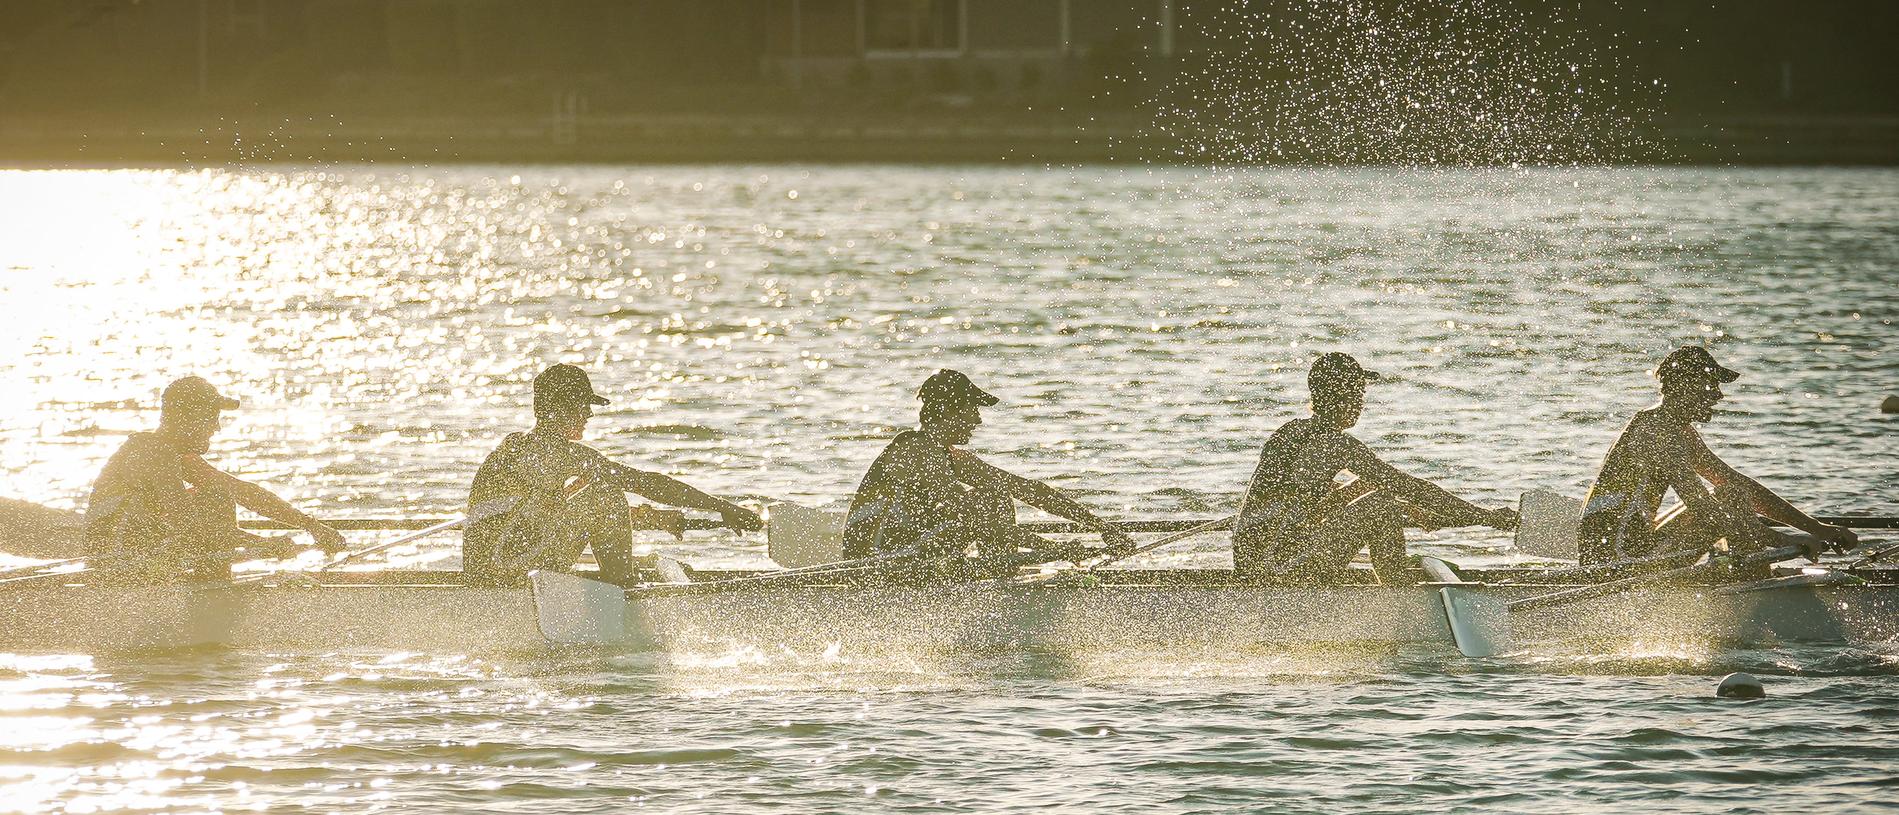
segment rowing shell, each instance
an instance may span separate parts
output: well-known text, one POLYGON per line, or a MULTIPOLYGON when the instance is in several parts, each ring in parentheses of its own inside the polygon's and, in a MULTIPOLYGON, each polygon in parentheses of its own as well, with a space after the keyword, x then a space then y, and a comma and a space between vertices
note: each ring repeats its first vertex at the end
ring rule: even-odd
MULTIPOLYGON (((1289 587, 1234 584, 1225 570, 1100 571, 1098 582, 1025 585, 996 582, 925 586, 764 585, 710 593, 633 593, 574 574, 536 573, 531 588, 467 587, 454 572, 357 572, 324 574, 321 585, 269 584, 122 588, 71 584, 9 587, 0 593, 0 653, 101 653, 204 646, 290 651, 388 651, 521 652, 564 646, 694 652, 737 645, 851 653, 1028 650, 1059 652, 1117 648, 1260 649, 1322 645, 1451 644, 1437 587, 1289 587)), ((1867 586, 1788 585, 1736 594, 1709 587, 1661 587, 1523 614, 1513 623, 1517 642, 1612 649, 1635 644, 1771 645, 1783 642, 1887 642, 1899 634, 1899 583, 1876 575, 1867 586)), ((1506 600, 1550 592, 1560 586, 1485 586, 1470 590, 1506 600)), ((1488 573, 1478 579, 1499 580, 1508 573, 1488 573)))
MULTIPOLYGON (((1153 647, 1256 649, 1284 646, 1452 643, 1439 590, 1433 587, 1338 586, 1300 587, 1233 584, 1224 572, 1146 572, 1102 573, 1106 580, 1093 584, 1019 585, 1001 582, 925 586, 767 586, 715 593, 634 593, 568 573, 536 573, 533 582, 539 628, 551 644, 690 651, 723 642, 822 650, 839 646, 860 651, 1077 650, 1153 647)), ((1661 587, 1523 615, 1515 624, 1517 641, 1608 648, 1637 644, 1772 645, 1785 642, 1885 642, 1899 633, 1899 585, 1818 585, 1795 579, 1787 584, 1738 593, 1714 587, 1661 587)), ((1548 593, 1558 586, 1488 586, 1471 590, 1506 601, 1548 593)))
POLYGON ((0 590, 0 652, 93 654, 215 646, 296 652, 413 650, 469 652, 545 649, 546 643, 536 628, 534 603, 527 589, 463 586, 457 573, 406 572, 377 574, 360 572, 325 575, 323 585, 272 584, 127 587, 46 584, 0 590))

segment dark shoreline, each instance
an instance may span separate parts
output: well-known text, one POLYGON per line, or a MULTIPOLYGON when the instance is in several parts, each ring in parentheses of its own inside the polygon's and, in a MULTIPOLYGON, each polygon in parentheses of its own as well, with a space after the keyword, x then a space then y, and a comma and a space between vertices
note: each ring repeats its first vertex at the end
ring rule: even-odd
MULTIPOLYGON (((439 118, 383 119, 368 125, 226 118, 208 126, 176 122, 130 125, 95 122, 13 120, 0 126, 0 167, 33 168, 347 163, 380 165, 809 163, 813 164, 1138 165, 1232 165, 1226 162, 1185 160, 1136 121, 996 118, 975 114, 963 118, 938 115, 871 117, 707 116, 699 115, 588 117, 562 123, 550 117, 509 119, 439 118)), ((1531 162, 1525 165, 1706 166, 1899 166, 1899 117, 1863 117, 1789 117, 1677 118, 1661 121, 1641 136, 1654 147, 1652 154, 1531 162)), ((1324 156, 1293 156, 1282 162, 1243 162, 1261 166, 1418 166, 1415 161, 1333 161, 1324 156)))

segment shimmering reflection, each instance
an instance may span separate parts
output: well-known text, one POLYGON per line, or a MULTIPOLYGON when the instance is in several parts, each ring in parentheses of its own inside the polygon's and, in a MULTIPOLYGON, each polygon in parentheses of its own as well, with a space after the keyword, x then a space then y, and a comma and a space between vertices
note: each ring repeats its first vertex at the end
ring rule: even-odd
MULTIPOLYGON (((601 447, 724 493, 822 503, 846 495, 882 437, 913 420, 915 381, 937 365, 964 367, 1005 397, 977 441, 999 461, 1071 488, 1117 514, 1199 514, 1229 507, 1264 431, 1299 408, 1301 369, 1315 348, 1348 347, 1397 376, 1376 394, 1362 430, 1397 462, 1491 501, 1537 485, 1579 492, 1621 417, 1651 398, 1643 372, 1667 346, 1709 340, 1747 374, 1708 432, 1735 460, 1810 505, 1843 512, 1899 508, 1877 404, 1891 378, 1899 174, 1881 170, 1192 171, 741 167, 645 168, 0 172, 0 199, 14 205, 0 230, 0 362, 0 469, 13 496, 71 508, 123 433, 150 425, 157 388, 185 371, 226 383, 247 402, 218 443, 217 458, 329 514, 435 513, 458 503, 473 465, 499 435, 524 424, 525 379, 555 359, 588 364, 616 399, 597 425, 601 447)), ((758 544, 707 536, 683 550, 700 559, 750 558, 758 544)), ((1156 566, 1218 549, 1211 537, 1156 559, 1156 566)))
MULTIPOLYGON (((1707 434, 1738 464, 1815 509, 1899 512, 1890 418, 1875 413, 1894 380, 1892 321, 1899 312, 1899 173, 1881 170, 1200 171, 745 167, 223 171, 0 172, 0 494, 71 508, 123 433, 151 426, 161 384, 187 371, 224 383, 247 402, 217 443, 216 458, 329 516, 437 513, 458 503, 476 460, 524 419, 527 377, 556 359, 588 365, 615 400, 598 424, 600 447, 722 493, 823 502, 846 495, 881 440, 914 417, 913 386, 930 368, 958 366, 1002 396, 977 444, 1001 463, 1064 485, 1117 514, 1199 515, 1228 510, 1267 429, 1298 410, 1303 366, 1316 349, 1348 348, 1395 376, 1375 393, 1362 433, 1400 464, 1491 502, 1533 485, 1579 492, 1621 417, 1650 399, 1644 368, 1676 342, 1710 340, 1745 374, 1707 434)), ((1759 806, 1764 783, 1790 806, 1825 812, 1876 804, 1888 787, 1895 647, 1726 652, 1667 635, 1630 647, 1467 662, 1438 651, 1229 652, 1213 648, 888 649, 727 636, 658 656, 171 652, 118 657, 0 657, 0 812, 205 811, 863 811, 1572 811, 1584 799, 1623 809, 1723 812, 1759 806), (1712 701, 1713 677, 1735 669, 1767 676, 1768 701, 1712 701)), ((760 541, 703 536, 647 544, 713 564, 757 559, 760 541)), ((1213 536, 1147 560, 1150 565, 1219 564, 1223 545, 1213 536)), ((453 565, 449 536, 396 554, 403 565, 453 565)), ((1458 545, 1494 555, 1497 540, 1458 545)))
POLYGON ((1457 662, 1428 649, 1367 652, 1222 654, 967 654, 926 665, 900 660, 721 655, 662 657, 575 653, 487 660, 418 654, 293 656, 210 651, 147 655, 136 660, 0 659, 0 692, 15 703, 0 713, 0 790, 6 811, 267 809, 609 811, 633 804, 712 811, 781 811, 788 800, 826 811, 968 812, 1034 805, 1121 811, 1187 811, 1278 802, 1295 811, 1362 811, 1439 806, 1562 812, 1579 796, 1609 789, 1684 811, 1727 811, 1760 776, 1830 780, 1781 789, 1781 795, 1828 808, 1864 803, 1885 751, 1883 694, 1895 674, 1876 654, 1794 650, 1702 656, 1634 654, 1596 663, 1457 662), (1713 673, 1746 669, 1768 676, 1769 701, 1743 703, 1711 699, 1713 673))

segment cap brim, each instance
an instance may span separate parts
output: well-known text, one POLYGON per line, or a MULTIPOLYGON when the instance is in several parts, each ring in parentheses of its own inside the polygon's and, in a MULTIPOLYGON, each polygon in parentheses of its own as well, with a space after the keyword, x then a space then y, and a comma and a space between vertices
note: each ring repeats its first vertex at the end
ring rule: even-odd
POLYGON ((608 405, 610 401, 606 398, 597 394, 591 394, 584 400, 587 404, 596 405, 608 405))
POLYGON ((216 401, 216 406, 221 410, 234 410, 240 407, 239 401, 235 399, 220 396, 216 401))
POLYGON ((1365 370, 1361 370, 1360 375, 1363 380, 1368 382, 1384 380, 1384 375, 1375 371, 1365 370))
POLYGON ((975 389, 971 395, 971 401, 978 406, 988 407, 998 404, 1000 400, 996 397, 979 389, 975 389))
POLYGON ((1724 367, 1716 366, 1714 373, 1714 378, 1721 383, 1732 383, 1740 378, 1740 373, 1724 367))

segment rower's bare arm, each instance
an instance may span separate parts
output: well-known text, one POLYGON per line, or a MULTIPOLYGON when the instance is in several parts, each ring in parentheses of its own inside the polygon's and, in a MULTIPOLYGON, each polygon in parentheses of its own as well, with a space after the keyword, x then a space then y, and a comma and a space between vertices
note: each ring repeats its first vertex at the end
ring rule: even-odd
POLYGON ((1361 443, 1348 438, 1342 451, 1344 469, 1353 473, 1370 488, 1380 487, 1392 490, 1411 504, 1414 509, 1428 516, 1432 524, 1437 528, 1483 525, 1501 529, 1515 528, 1515 513, 1507 509, 1487 510, 1458 497, 1432 482, 1407 474, 1384 462, 1361 443))
POLYGON ((1747 497, 1749 505, 1755 513, 1829 541, 1849 547, 1857 544, 1857 536, 1849 530, 1819 522, 1754 479, 1734 469, 1710 450, 1698 433, 1691 430, 1684 441, 1686 457, 1693 472, 1716 486, 1739 487, 1747 497))
POLYGON ((972 486, 989 486, 1000 490, 1018 500, 1049 513, 1079 523, 1087 524, 1099 530, 1109 528, 1108 524, 1086 507, 1055 488, 1041 482, 1016 475, 983 461, 972 453, 964 450, 952 451, 952 461, 959 480, 972 486))
POLYGON ((989 464, 968 451, 956 450, 952 452, 952 462, 959 480, 972 486, 991 486, 1037 509, 1088 526, 1101 535, 1104 542, 1111 546, 1132 546, 1132 541, 1125 534, 1061 491, 1044 483, 1016 475, 989 464))
POLYGON ((658 473, 645 471, 603 459, 602 469, 616 488, 667 505, 700 510, 719 514, 728 526, 741 531, 754 531, 763 527, 763 521, 750 510, 702 491, 671 477, 658 473))
MULTIPOLYGON (((271 520, 297 527, 307 532, 314 538, 316 545, 328 552, 347 550, 347 542, 337 530, 292 506, 281 498, 263 487, 216 469, 196 456, 185 456, 184 479, 201 489, 228 495, 241 507, 271 520)), ((255 545, 265 543, 268 539, 246 533, 239 533, 238 545, 255 545)))

